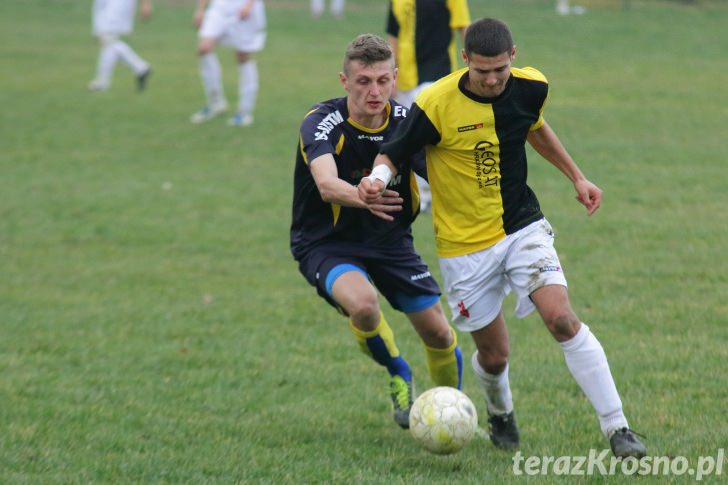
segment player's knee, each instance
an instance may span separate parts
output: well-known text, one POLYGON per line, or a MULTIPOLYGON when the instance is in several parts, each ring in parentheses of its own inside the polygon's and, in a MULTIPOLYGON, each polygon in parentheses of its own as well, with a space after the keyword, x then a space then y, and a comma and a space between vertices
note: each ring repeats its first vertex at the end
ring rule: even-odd
POLYGON ((483 369, 488 373, 494 375, 502 373, 505 369, 508 363, 509 352, 507 348, 493 348, 484 350, 478 348, 478 362, 483 369))
POLYGON ((347 308, 347 311, 354 322, 363 326, 368 330, 373 330, 379 322, 380 318, 380 309, 376 297, 366 297, 358 299, 347 308))
POLYGON ((572 312, 564 311, 566 312, 555 313, 544 318, 544 322, 551 333, 557 341, 565 341, 570 339, 575 336, 579 329, 580 323, 577 317, 572 312))

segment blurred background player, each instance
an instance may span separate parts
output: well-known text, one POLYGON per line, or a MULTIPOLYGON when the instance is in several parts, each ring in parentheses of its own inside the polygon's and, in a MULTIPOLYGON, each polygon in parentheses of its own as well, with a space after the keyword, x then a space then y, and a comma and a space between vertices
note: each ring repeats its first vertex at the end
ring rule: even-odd
MULTIPOLYGON (((386 30, 388 35, 388 40, 393 49, 398 69, 397 90, 394 96, 399 102, 409 108, 421 90, 441 78, 451 73, 457 67, 456 32, 463 39, 466 27, 470 24, 470 15, 467 0, 391 0, 388 13, 386 30)), ((426 180, 418 175, 417 180, 420 193, 420 210, 427 211, 432 203, 429 186, 426 180)))
POLYGON ((409 427, 409 411, 414 398, 412 371, 398 350, 393 333, 380 309, 377 290, 384 296, 393 308, 406 314, 424 344, 427 366, 434 385, 460 388, 462 360, 455 333, 449 325, 440 304, 440 290, 427 266, 415 250, 410 226, 418 213, 417 188, 411 173, 411 162, 402 163, 400 175, 370 208, 359 199, 356 186, 362 175, 368 175, 382 142, 387 140, 405 118, 407 110, 390 98, 397 77, 391 50, 384 38, 368 34, 355 38, 347 47, 340 81, 347 95, 321 102, 312 107, 301 124, 295 166, 290 248, 300 271, 321 297, 349 318, 349 326, 362 352, 387 369, 390 376, 390 393, 394 408, 394 421, 403 428, 409 427))
MULTIPOLYGON (((88 85, 88 89, 92 91, 106 91, 111 85, 114 68, 119 60, 125 63, 135 74, 138 91, 144 90, 148 78, 151 73, 151 69, 149 63, 143 59, 124 41, 120 40, 120 36, 130 34, 133 30, 136 7, 136 0, 94 0, 92 12, 92 26, 93 34, 99 39, 100 45, 96 76, 88 85)), ((140 0, 139 16, 144 20, 150 19, 152 12, 152 5, 151 0, 140 0)))
MULTIPOLYGON (((329 0, 329 6, 331 15, 336 18, 343 18, 345 5, 345 0, 329 0)), ((325 4, 326 0, 310 0, 310 10, 312 18, 318 18, 322 16, 325 10, 325 4)))
POLYGON ((191 116, 190 121, 196 124, 205 122, 227 111, 228 105, 223 88, 221 67, 214 50, 218 43, 235 49, 239 72, 238 81, 238 109, 228 121, 228 125, 245 127, 253 124, 253 114, 259 87, 259 77, 257 65, 253 54, 263 49, 266 37, 266 15, 263 0, 211 0, 199 0, 194 17, 195 26, 199 29, 197 51, 199 58, 200 72, 207 102, 202 109, 191 116))

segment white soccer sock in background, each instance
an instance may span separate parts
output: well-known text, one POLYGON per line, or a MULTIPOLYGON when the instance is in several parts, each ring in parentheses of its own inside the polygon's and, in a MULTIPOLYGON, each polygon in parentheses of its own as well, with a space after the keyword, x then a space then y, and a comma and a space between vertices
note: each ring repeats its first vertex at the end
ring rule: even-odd
POLYGON ((118 53, 114 46, 115 39, 102 39, 97 65, 97 71, 95 80, 101 85, 107 87, 111 84, 113 73, 118 57, 118 53))
POLYGON ((238 89, 239 95, 238 112, 244 116, 248 115, 252 115, 256 102, 257 95, 259 88, 259 78, 256 60, 251 59, 243 63, 239 64, 239 80, 238 89))
POLYGON ((145 61, 126 43, 120 40, 116 40, 113 45, 118 54, 119 58, 133 70, 135 74, 139 75, 149 69, 149 64, 145 61))
POLYGON ((203 85, 207 98, 209 104, 216 104, 225 103, 224 92, 223 90, 221 68, 218 59, 214 52, 200 56, 200 72, 203 85))
POLYGON ((330 7, 332 15, 337 16, 335 17, 340 17, 342 16, 344 12, 345 0, 331 0, 331 5, 330 7))
POLYGON ((600 343, 590 331, 588 326, 582 322, 581 328, 573 338, 560 344, 563 350, 567 365, 571 373, 594 407, 598 415, 602 432, 607 435, 608 431, 615 428, 629 426, 623 413, 621 400, 613 380, 606 356, 600 343))
POLYGON ((501 415, 509 413, 513 410, 512 394, 510 388, 508 374, 509 368, 508 363, 503 371, 497 375, 489 374, 480 365, 477 358, 478 353, 477 351, 473 354, 471 363, 477 378, 484 391, 489 414, 494 414, 501 415))

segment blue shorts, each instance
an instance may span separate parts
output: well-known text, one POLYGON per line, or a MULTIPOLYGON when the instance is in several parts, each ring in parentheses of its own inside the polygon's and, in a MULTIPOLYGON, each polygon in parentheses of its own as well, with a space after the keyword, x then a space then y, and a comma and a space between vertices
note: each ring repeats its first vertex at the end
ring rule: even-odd
POLYGON ((407 313, 414 313, 427 309, 439 301, 440 288, 424 262, 408 241, 404 241, 402 245, 396 248, 364 246, 353 243, 337 242, 328 242, 314 248, 299 261, 299 269, 309 283, 317 289, 319 295, 336 308, 344 312, 331 296, 331 288, 336 278, 349 271, 358 271, 367 277, 394 309, 407 313))

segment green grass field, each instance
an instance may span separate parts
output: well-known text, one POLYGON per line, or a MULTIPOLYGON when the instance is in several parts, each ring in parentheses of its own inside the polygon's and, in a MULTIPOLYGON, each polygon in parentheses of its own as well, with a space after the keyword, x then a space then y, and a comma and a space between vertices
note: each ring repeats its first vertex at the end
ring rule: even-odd
MULTIPOLYGON (((147 93, 136 94, 130 72, 118 66, 111 92, 91 94, 84 89, 94 72, 98 46, 90 34, 90 0, 3 0, 0 6, 0 355, 0 483, 574 483, 624 483, 625 477, 514 476, 511 456, 480 439, 454 457, 429 456, 391 422, 386 373, 357 352, 344 320, 320 300, 297 271, 288 249, 293 160, 299 122, 312 103, 342 94, 337 78, 345 44, 362 31, 383 34, 386 0, 349 0, 346 21, 308 20, 307 1, 268 1, 269 33, 267 47, 259 56, 261 87, 255 125, 243 130, 226 127, 223 119, 193 127, 187 117, 204 104, 194 52, 193 1, 156 0, 153 21, 137 25, 130 42, 155 68, 147 93)), ((632 1, 627 11, 620 0, 573 0, 589 9, 585 16, 557 17, 551 0, 472 0, 472 17, 496 16, 510 23, 519 49, 515 65, 539 67, 553 85, 546 116, 589 178, 606 190, 603 207, 588 219, 566 179, 532 152, 530 181, 557 233, 557 245, 569 282, 573 305, 604 345, 632 427, 646 435, 650 455, 688 458, 691 464, 728 446, 728 377, 728 260, 723 252, 728 241, 726 149, 728 46, 728 5, 723 2, 632 1)), ((536 316, 515 320, 511 298, 505 307, 512 338, 511 380, 526 456, 576 456, 605 448, 593 411, 566 369, 561 352, 536 316)), ((430 386, 419 341, 404 318, 385 307, 403 353, 413 365, 420 391, 430 386)), ((417 247, 437 274, 429 214, 415 224, 417 247)), ((232 52, 221 50, 228 99, 235 101, 236 77, 232 52)), ((468 365, 463 387, 485 415, 482 396, 468 365)), ((639 477, 640 483, 688 483, 696 480, 688 475, 639 477)), ((474 349, 468 335, 459 336, 467 359, 474 349)), ((704 484, 726 480, 724 475, 705 477, 704 484)))

